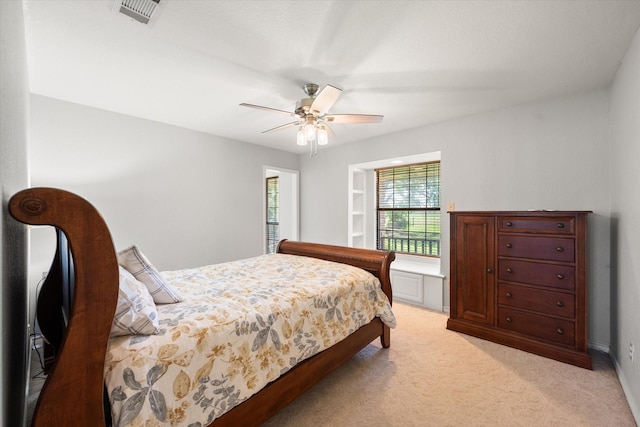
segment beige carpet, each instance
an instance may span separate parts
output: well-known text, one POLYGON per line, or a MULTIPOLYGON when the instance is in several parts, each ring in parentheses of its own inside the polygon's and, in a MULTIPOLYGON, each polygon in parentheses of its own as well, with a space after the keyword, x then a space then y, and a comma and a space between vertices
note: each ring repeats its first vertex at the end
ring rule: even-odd
POLYGON ((611 362, 606 354, 593 352, 594 370, 590 371, 468 336, 445 330, 447 315, 397 303, 393 306, 400 325, 392 331, 391 349, 382 349, 378 342, 372 344, 269 421, 266 426, 491 426, 636 426, 611 362))

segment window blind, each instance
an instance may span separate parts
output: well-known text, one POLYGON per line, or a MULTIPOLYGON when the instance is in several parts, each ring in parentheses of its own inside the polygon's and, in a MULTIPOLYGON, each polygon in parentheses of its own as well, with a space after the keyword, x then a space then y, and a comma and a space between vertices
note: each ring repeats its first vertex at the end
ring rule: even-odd
POLYGON ((376 170, 377 212, 377 248, 421 255, 440 256, 440 162, 438 161, 376 170))
POLYGON ((267 232, 266 241, 267 253, 274 253, 277 247, 279 240, 279 189, 278 176, 266 178, 266 226, 267 232))

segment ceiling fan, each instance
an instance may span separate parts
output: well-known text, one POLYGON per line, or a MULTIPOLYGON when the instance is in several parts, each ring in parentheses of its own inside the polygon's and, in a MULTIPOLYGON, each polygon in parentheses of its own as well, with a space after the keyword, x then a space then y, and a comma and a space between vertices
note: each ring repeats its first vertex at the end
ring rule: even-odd
MULTIPOLYGON (((329 114, 328 110, 333 106, 343 90, 331 85, 327 85, 318 93, 318 84, 308 83, 302 87, 307 97, 299 100, 293 112, 274 108, 245 103, 240 103, 241 106, 286 114, 292 117, 297 116, 297 120, 261 132, 266 133, 298 126, 297 141, 298 145, 305 145, 309 142, 314 146, 328 144, 328 138, 329 124, 377 123, 382 121, 383 115, 355 114, 329 114)), ((314 150, 312 146, 312 156, 314 150)))

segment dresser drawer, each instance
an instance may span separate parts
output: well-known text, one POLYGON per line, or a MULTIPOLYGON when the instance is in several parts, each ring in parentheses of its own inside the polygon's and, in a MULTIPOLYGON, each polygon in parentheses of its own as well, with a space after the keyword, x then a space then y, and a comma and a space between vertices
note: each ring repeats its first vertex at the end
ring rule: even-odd
POLYGON ((563 262, 574 262, 574 257, 575 241, 573 238, 551 237, 543 237, 525 236, 502 234, 498 240, 499 244, 498 251, 499 256, 503 256, 551 260, 563 262))
POLYGON ((514 309, 506 308, 498 308, 498 327, 504 329, 520 333, 548 341, 570 346, 575 346, 575 325, 573 321, 557 319, 556 318, 526 313, 514 309))
POLYGON ((569 234, 573 235, 575 232, 575 217, 571 216, 559 216, 551 218, 546 217, 502 216, 498 218, 498 232, 548 233, 559 234, 569 234))
POLYGON ((532 262, 507 259, 500 259, 498 262, 498 279, 504 281, 517 282, 570 290, 575 289, 575 267, 569 266, 532 262))
POLYGON ((541 290, 515 285, 502 283, 498 285, 498 304, 506 306, 525 309, 542 313, 565 317, 573 319, 575 315, 575 304, 574 295, 565 293, 541 290))

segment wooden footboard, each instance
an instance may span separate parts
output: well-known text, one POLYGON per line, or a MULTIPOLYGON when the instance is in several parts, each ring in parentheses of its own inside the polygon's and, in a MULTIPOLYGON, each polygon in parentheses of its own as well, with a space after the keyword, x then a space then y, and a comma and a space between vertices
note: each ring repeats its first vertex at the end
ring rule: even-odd
MULTIPOLYGON (((103 401, 103 376, 105 356, 117 301, 119 273, 115 249, 108 228, 98 211, 85 199, 63 190, 48 188, 35 188, 21 191, 12 197, 9 203, 9 211, 14 218, 26 224, 52 226, 64 233, 69 243, 75 280, 74 296, 70 310, 66 332, 56 353, 56 357, 40 396, 33 419, 33 426, 53 426, 72 425, 93 426, 106 425, 103 401)), ((383 346, 388 347, 390 343, 390 329, 376 318, 342 341, 300 364, 249 399, 213 422, 212 426, 256 426, 261 424, 379 336, 383 346)), ((379 251, 288 241, 284 240, 278 246, 279 253, 307 256, 353 265, 369 271, 380 279, 384 291, 391 301, 392 297, 389 268, 395 257, 393 252, 379 251)))

